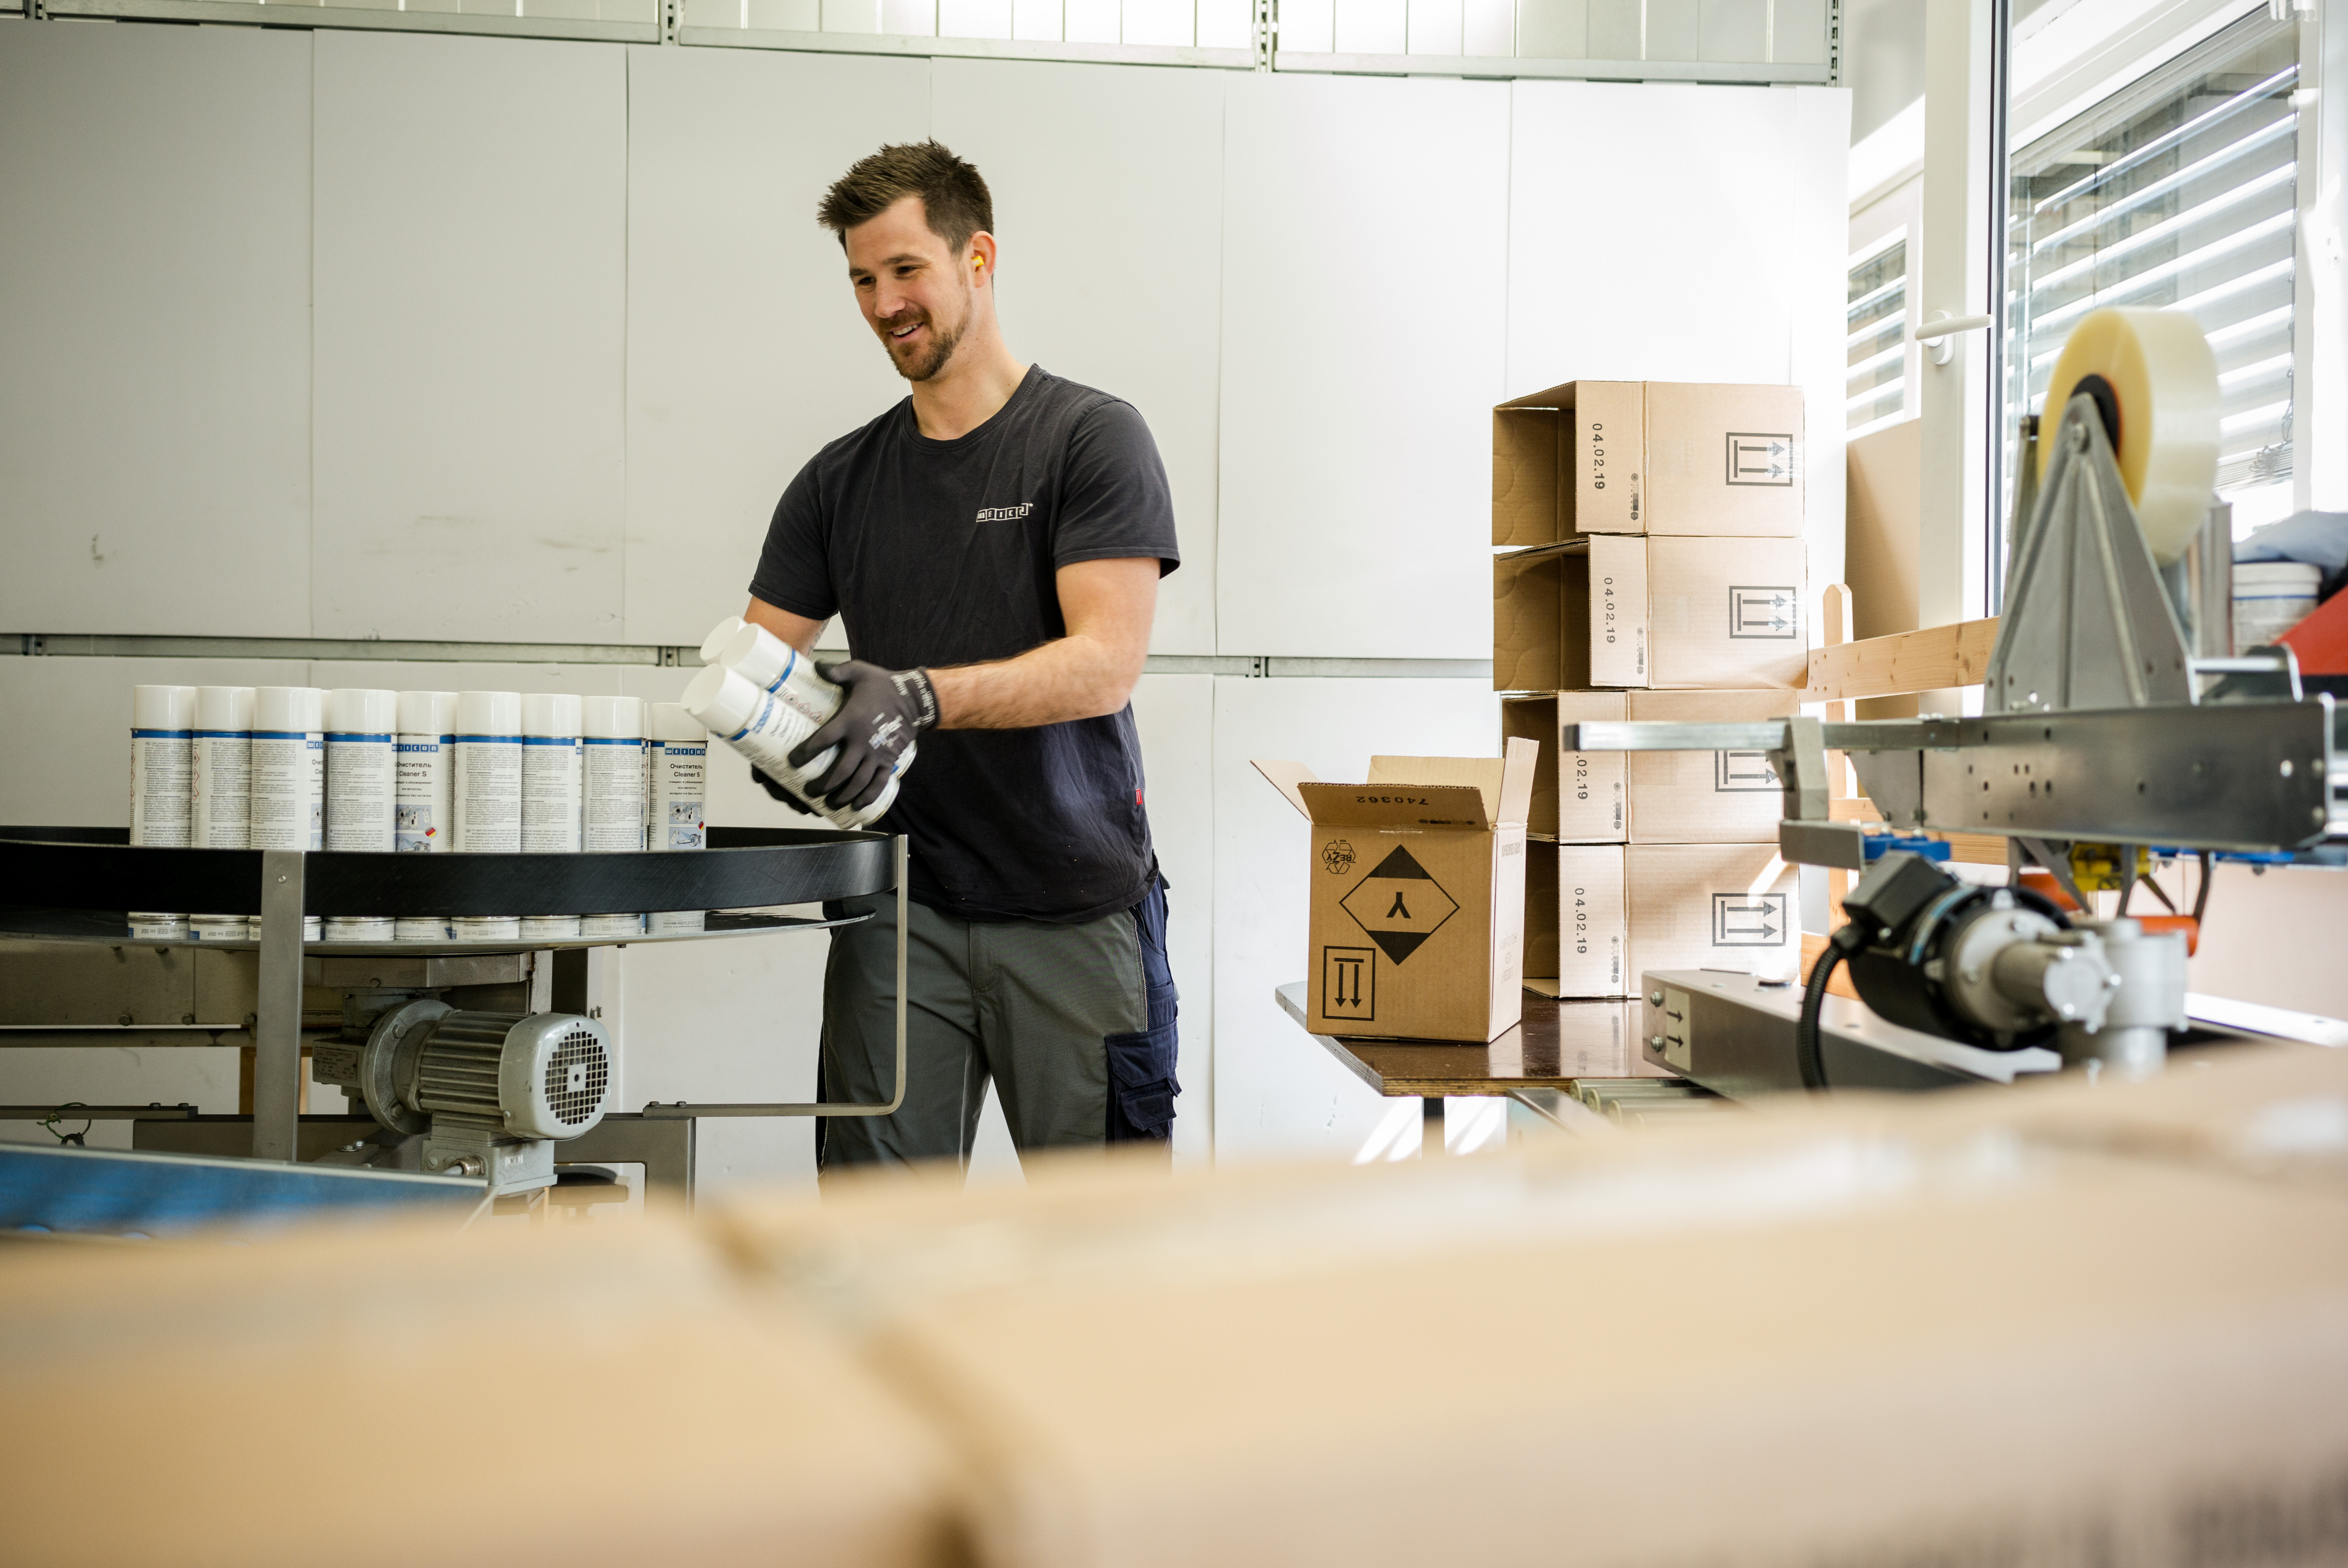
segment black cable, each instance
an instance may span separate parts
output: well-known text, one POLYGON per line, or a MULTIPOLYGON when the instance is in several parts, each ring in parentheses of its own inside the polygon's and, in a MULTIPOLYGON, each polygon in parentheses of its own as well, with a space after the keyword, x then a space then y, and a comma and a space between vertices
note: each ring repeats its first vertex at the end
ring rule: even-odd
POLYGON ((1797 1066, 1804 1089, 1814 1093, 1823 1091, 1828 1087, 1823 1062, 1820 1022, 1824 999, 1834 968, 1865 941, 1855 922, 1838 928, 1814 964, 1805 991, 1797 1028, 1797 1066))
POLYGON ((2154 877, 2148 874, 2139 878, 2171 915, 2178 913, 2177 907, 2154 877))
POLYGON ((2209 897, 2213 866, 2211 854, 2206 850, 2199 854, 2199 875, 2192 917, 2198 927, 2203 917, 2209 897))

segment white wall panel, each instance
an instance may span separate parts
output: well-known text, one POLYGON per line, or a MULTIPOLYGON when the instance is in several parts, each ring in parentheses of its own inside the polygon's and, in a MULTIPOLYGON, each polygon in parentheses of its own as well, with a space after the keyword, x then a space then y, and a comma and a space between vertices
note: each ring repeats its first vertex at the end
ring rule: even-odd
POLYGON ((1173 1149, 1179 1164, 1206 1163, 1212 1159, 1215 878, 1214 795, 1214 676, 1148 674, 1138 682, 1133 699, 1148 785, 1148 812, 1160 867, 1169 887, 1169 950, 1180 1000, 1180 1078, 1184 1091, 1178 1102, 1173 1149))
POLYGON ((1149 423, 1172 486, 1184 565, 1161 583, 1152 651, 1171 653, 1213 653, 1216 633, 1218 336, 1224 72, 939 58, 932 64, 932 124, 935 136, 981 168, 994 197, 1002 255, 999 303, 1007 341, 1021 357, 1131 402, 1149 423))
POLYGON ((1301 761, 1325 780, 1360 780, 1372 754, 1497 755, 1498 749, 1498 697, 1480 682, 1375 680, 1258 680, 1220 677, 1216 682, 1215 755, 1216 918, 1215 1129, 1218 1161, 1310 1155, 1351 1159, 1378 1126, 1388 1107, 1339 1065, 1277 1006, 1272 991, 1306 973, 1310 835, 1305 821, 1249 764, 1253 757, 1301 761))
POLYGON ((1193 0, 1121 0, 1121 42, 1128 44, 1188 47, 1196 42, 1197 28, 1193 0))
POLYGON ((1574 378, 1779 383, 1789 380, 1794 269, 1804 253, 1798 237, 1806 220, 1803 159, 1818 156, 1799 132, 1797 92, 1768 88, 1519 81, 1514 85, 1508 305, 1508 393, 1513 396, 1574 378))
POLYGON ((1399 54, 1407 51, 1406 0, 1337 0, 1335 15, 1335 44, 1337 52, 1357 54, 1399 54))
POLYGON ((0 33, 0 507, 8 540, 0 576, 0 624, 25 631, 301 635, 309 633, 309 450, 310 40, 306 35, 244 29, 31 25, 0 33))
POLYGON ((1223 653, 1488 658, 1489 407, 1502 396, 1508 212, 1508 88, 1504 84, 1251 75, 1227 82, 1219 648, 1223 653))
POLYGON ((1196 0, 1198 46, 1211 48, 1252 48, 1253 7, 1248 0, 1196 0))
POLYGON ((775 505, 791 478, 821 446, 852 431, 904 395, 905 387, 858 313, 837 241, 815 223, 815 207, 829 182, 884 142, 917 139, 928 134, 927 61, 763 52, 645 48, 630 49, 627 641, 696 644, 719 617, 740 612, 775 505))
POLYGON ((15 825, 127 826, 129 823, 131 689, 138 684, 305 685, 310 665, 295 661, 141 659, 0 655, 0 736, 7 736, 6 761, 0 768, 0 823, 15 825))
POLYGON ((1838 88, 1786 89, 1518 81, 1513 87, 1508 386, 1512 396, 1577 378, 1798 384, 1810 417, 1806 504, 1813 589, 1841 574, 1843 508, 1841 256, 1846 243, 1849 91, 1838 88))
POLYGON ((1071 42, 1118 43, 1121 36, 1121 0, 1064 0, 1064 26, 1066 40, 1071 42))
POLYGON ((313 579, 317 631, 326 635, 616 641, 622 633, 626 103, 623 54, 596 44, 320 31, 316 36, 315 557, 313 579))

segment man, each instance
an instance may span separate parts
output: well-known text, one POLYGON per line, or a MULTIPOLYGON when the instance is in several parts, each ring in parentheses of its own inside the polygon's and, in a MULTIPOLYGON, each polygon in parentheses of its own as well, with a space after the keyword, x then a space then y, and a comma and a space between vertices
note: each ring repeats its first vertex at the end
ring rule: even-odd
MULTIPOLYGON (((967 1156, 990 1076, 1020 1149, 1169 1138, 1176 1094, 1175 992, 1165 954, 1166 904, 1146 817, 1142 765, 1129 694, 1143 668, 1159 577, 1179 563, 1169 486, 1148 428, 1131 405, 1019 362, 1004 343, 996 313, 997 244, 988 189, 973 167, 934 142, 886 147, 854 165, 822 198, 818 220, 839 238, 858 304, 911 395, 819 453, 793 480, 774 514, 745 617, 808 651, 833 614, 842 614, 853 658, 824 671, 847 694, 840 712, 793 755, 795 764, 839 749, 814 792, 841 807, 872 802, 918 733, 918 752, 880 829, 911 836, 909 1057, 905 1102, 893 1115, 819 1122, 821 1166, 967 1156)), ((882 897, 832 909, 873 917, 835 931, 826 979, 822 1071, 826 1098, 885 1102, 894 1060, 894 899, 882 897)))

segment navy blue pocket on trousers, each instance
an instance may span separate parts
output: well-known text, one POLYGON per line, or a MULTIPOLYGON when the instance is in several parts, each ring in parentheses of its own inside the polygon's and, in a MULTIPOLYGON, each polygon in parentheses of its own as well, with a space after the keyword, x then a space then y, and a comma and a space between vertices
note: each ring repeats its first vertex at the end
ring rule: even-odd
POLYGON ((1168 907, 1163 879, 1157 879, 1134 910, 1143 973, 1148 1028, 1141 1031, 1104 1037, 1110 1081, 1107 1136, 1108 1143, 1169 1139, 1180 1087, 1177 1075, 1179 1053, 1178 994, 1172 978, 1167 947, 1168 907))
POLYGON ((1162 1141, 1169 1137, 1176 1112, 1174 1099, 1181 1091, 1176 1076, 1179 1050, 1178 1026, 1170 1019, 1161 1026, 1143 1031, 1104 1038, 1110 1078, 1107 1140, 1111 1143, 1145 1140, 1162 1141))

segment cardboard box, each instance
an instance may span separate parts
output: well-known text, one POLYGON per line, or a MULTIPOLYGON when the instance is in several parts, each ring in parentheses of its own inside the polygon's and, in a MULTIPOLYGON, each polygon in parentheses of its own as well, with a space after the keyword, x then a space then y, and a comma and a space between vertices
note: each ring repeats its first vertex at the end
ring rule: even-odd
POLYGON ((1494 557, 1494 689, 1544 692, 1596 688, 1741 689, 1799 687, 1806 677, 1807 637, 1803 615, 1806 548, 1801 539, 1590 536, 1494 557))
MULTIPOLYGON (((1663 1563, 2310 1563, 2336 1561, 2348 1395, 2348 1194, 2176 1161, 2108 1155, 2040 1140, 2013 1120, 2031 1091, 1985 1088, 1723 1115, 1661 1135, 1563 1138, 1474 1158, 1159 1173, 1034 1160, 1025 1188, 984 1192, 897 1180, 742 1215, 736 1252, 780 1293, 813 1296, 970 1455, 971 1557, 986 1564, 1286 1563, 1372 1568, 1457 1558, 1462 1515, 1478 1515, 1478 1553, 1495 1563, 1646 1568, 1663 1563), (1368 1377, 1437 1345, 1481 1352, 1459 1375, 1368 1377), (1492 1359, 1472 1325, 1535 1325, 1540 1353, 1492 1359), (1493 1498, 1560 1496, 1567 1506, 1494 1509, 1493 1498)), ((2348 1094, 2348 1053, 2317 1051, 2332 1080, 2321 1102, 2348 1094)), ((2098 1097, 2116 1105, 2143 1091, 2105 1079, 2098 1097)))
POLYGON ((1802 392, 1796 386, 1585 381, 1562 384, 1496 406, 1493 431, 1493 544, 1534 546, 1590 533, 1799 538, 1803 532, 1805 418, 1802 392))
POLYGON ((790 1563, 849 1568, 940 1568, 957 1563, 957 1451, 917 1403, 870 1368, 821 1312, 748 1288, 707 1225, 668 1215, 542 1225, 499 1219, 459 1235, 457 1219, 366 1223, 347 1208, 257 1239, 18 1245, 0 1276, 0 1384, 14 1409, 43 1412, 0 1441, 0 1491, 16 1563, 234 1563, 245 1568, 410 1568, 424 1537, 461 1543, 469 1561, 589 1565, 790 1563), (351 1528, 390 1506, 400 1528, 351 1528), (343 1438, 317 1430, 333 1409, 345 1411, 343 1438))
POLYGON ((1562 745, 1565 726, 1596 722, 1751 722, 1797 714, 1800 693, 1788 689, 1751 692, 1566 692, 1507 699, 1502 705, 1503 735, 1527 737, 1541 743, 1527 826, 1531 834, 1572 843, 1753 843, 1774 837, 1782 814, 1781 787, 1766 752, 1683 752, 1590 753, 1562 745))
POLYGON ((1252 764, 1313 824, 1308 983, 1313 1032, 1360 1036, 1490 1041, 1518 1022, 1521 1009, 1526 815, 1537 750, 1535 742, 1509 742, 1504 759, 1373 757, 1366 784, 1320 783, 1300 764, 1259 760, 1252 764))
MULTIPOLYGON (((1756 973, 1793 972, 1798 961, 1800 931, 1797 870, 1781 860, 1774 842, 1728 845, 1547 845, 1536 842, 1531 845, 1529 891, 1555 877, 1555 946, 1527 948, 1528 975, 1555 974, 1555 996, 1587 999, 1633 996, 1648 970, 1710 968, 1756 973)), ((1528 929, 1542 917, 1528 911, 1528 929)))

